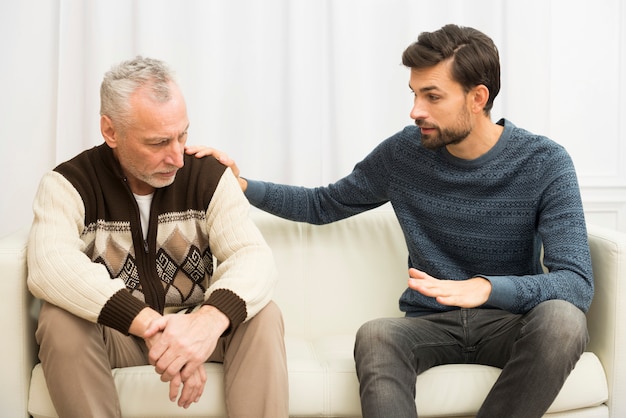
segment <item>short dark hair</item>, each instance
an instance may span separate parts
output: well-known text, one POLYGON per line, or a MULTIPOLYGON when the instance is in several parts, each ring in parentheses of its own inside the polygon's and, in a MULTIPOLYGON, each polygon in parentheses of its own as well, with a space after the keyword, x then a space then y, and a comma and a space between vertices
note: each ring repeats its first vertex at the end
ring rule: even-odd
POLYGON ((424 32, 419 35, 418 39, 403 52, 402 62, 406 67, 418 69, 432 67, 445 60, 452 59, 451 74, 452 78, 462 86, 465 92, 468 92, 477 85, 485 85, 489 91, 489 97, 484 109, 485 114, 489 115, 495 98, 500 91, 500 65, 498 49, 490 37, 473 28, 449 24, 434 32, 424 32))

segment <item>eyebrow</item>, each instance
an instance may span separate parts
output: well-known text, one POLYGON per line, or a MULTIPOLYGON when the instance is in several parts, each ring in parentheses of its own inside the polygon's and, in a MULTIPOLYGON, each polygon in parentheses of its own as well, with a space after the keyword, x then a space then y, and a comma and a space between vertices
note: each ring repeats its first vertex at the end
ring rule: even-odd
MULTIPOLYGON (((155 136, 153 137, 147 137, 143 138, 148 142, 154 142, 175 139, 171 137, 167 137, 155 136)), ((190 124, 191 123, 188 123, 184 130, 175 138, 176 140, 186 134, 189 128, 190 124)))
POLYGON ((179 136, 179 137, 182 136, 187 133, 188 129, 189 129, 190 123, 188 122, 187 126, 185 128, 179 136))
MULTIPOLYGON (((426 86, 419 89, 419 91, 423 93, 435 90, 440 90, 440 88, 436 86, 432 85, 430 86, 426 86)), ((409 82, 409 87, 411 91, 414 91, 410 84, 409 82)))

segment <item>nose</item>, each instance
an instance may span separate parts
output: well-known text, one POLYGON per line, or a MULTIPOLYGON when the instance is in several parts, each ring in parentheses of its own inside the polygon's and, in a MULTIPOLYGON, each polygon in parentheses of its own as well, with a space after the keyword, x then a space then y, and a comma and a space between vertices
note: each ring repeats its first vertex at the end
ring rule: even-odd
POLYGON ((415 97, 413 106, 410 113, 410 117, 414 120, 425 119, 428 117, 428 114, 422 101, 421 101, 416 97, 415 97))
POLYGON ((184 152, 184 143, 177 141, 172 141, 171 147, 168 147, 167 153, 165 161, 168 165, 174 166, 178 168, 182 168, 184 164, 184 158, 183 160, 184 152))

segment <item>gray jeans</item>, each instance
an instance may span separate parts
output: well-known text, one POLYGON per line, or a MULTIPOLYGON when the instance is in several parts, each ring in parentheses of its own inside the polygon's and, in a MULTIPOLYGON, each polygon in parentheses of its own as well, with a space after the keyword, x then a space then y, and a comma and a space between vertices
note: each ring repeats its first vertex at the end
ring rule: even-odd
POLYGON ((554 300, 541 303, 526 314, 521 315, 495 309, 463 309, 413 318, 390 318, 378 319, 365 323, 356 334, 355 359, 360 385, 360 392, 363 417, 405 418, 416 417, 415 386, 417 375, 435 366, 445 364, 478 364, 498 367, 503 370, 476 416, 482 418, 522 418, 541 417, 551 405, 585 348, 588 338, 585 314, 567 301, 554 300))

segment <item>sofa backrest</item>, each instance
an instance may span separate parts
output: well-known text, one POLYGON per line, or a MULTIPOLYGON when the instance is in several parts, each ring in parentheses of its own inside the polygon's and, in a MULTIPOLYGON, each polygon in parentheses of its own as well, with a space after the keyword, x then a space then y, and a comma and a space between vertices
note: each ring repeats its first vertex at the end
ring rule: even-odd
POLYGON ((286 334, 313 338, 324 335, 341 334, 355 334, 360 325, 372 318, 403 316, 398 307, 399 295, 407 288, 408 272, 407 261, 408 253, 402 232, 393 210, 380 208, 332 224, 319 226, 290 221, 253 209, 251 215, 273 251, 278 271, 279 278, 274 299, 281 308, 285 320, 286 334))

